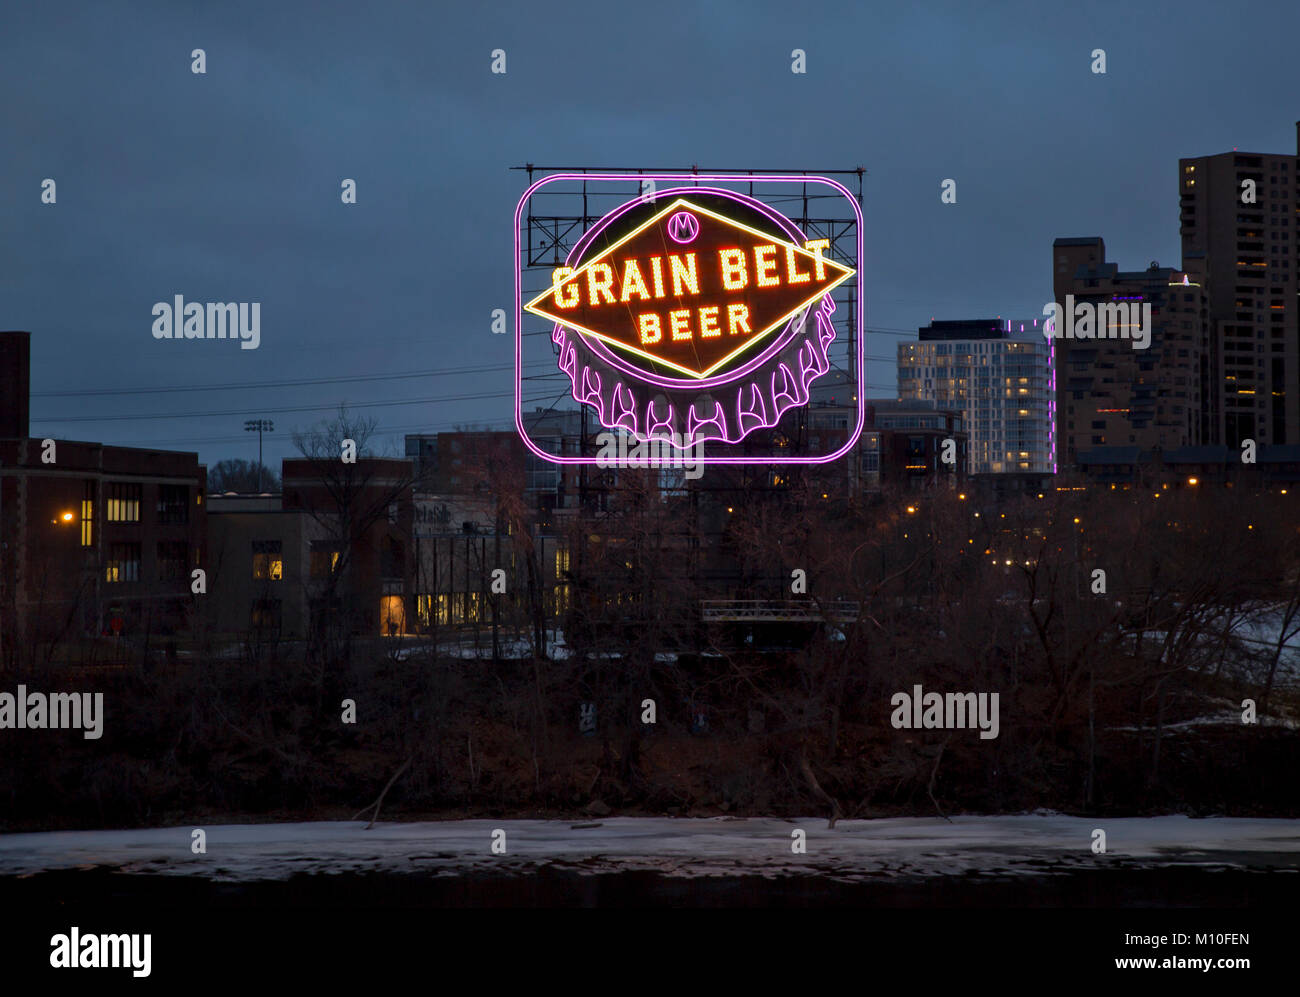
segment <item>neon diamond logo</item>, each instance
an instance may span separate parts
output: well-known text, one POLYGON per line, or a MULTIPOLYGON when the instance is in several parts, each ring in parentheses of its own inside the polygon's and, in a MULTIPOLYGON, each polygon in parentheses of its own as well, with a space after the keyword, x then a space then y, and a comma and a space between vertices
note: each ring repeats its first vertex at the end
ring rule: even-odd
POLYGON ((665 368, 677 376, 698 379, 724 374, 781 331, 787 323, 856 272, 821 255, 824 243, 795 244, 776 232, 762 231, 684 198, 677 198, 617 241, 575 267, 556 268, 551 288, 525 305, 527 311, 606 343, 639 369, 665 368))

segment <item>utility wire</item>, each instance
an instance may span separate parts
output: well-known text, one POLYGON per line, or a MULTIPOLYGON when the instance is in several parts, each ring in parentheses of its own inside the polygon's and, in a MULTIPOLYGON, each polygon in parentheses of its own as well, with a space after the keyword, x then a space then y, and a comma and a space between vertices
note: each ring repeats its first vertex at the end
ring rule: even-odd
MULTIPOLYGON (((426 377, 454 376, 514 369, 514 363, 454 368, 445 368, 372 375, 352 375, 263 382, 238 382, 223 384, 171 385, 159 387, 148 387, 39 392, 32 392, 30 397, 78 397, 230 390, 246 390, 341 383, 354 383, 426 377)), ((553 365, 552 361, 530 361, 524 367, 548 366, 553 365)))

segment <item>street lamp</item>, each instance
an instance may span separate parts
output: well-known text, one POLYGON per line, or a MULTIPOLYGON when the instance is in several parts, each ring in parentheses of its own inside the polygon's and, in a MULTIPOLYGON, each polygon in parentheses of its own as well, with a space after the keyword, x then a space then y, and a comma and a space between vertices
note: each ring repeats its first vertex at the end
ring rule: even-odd
POLYGON ((257 491, 260 495, 262 489, 262 455, 263 451, 262 436, 263 432, 274 432, 274 426, 273 421, 268 419, 250 419, 245 422, 245 431, 258 433, 259 447, 257 474, 257 491))

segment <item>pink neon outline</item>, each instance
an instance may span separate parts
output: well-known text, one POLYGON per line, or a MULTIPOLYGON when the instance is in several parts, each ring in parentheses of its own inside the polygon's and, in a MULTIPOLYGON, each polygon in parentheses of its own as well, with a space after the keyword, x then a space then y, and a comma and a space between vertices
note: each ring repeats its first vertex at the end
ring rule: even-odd
POLYGON ((677 212, 669 218, 667 226, 669 236, 680 245, 686 245, 693 241, 699 235, 699 223, 697 218, 689 212, 683 209, 677 212), (674 231, 674 222, 684 216, 686 220, 680 223, 684 225, 688 222, 694 226, 695 231, 685 238, 679 238, 674 231))
POLYGON ((1055 432, 1056 404, 1056 390, 1057 382, 1055 360, 1054 339, 1049 338, 1049 353, 1050 387, 1051 396, 1049 400, 1049 430, 1050 450, 1053 475, 1057 474, 1058 469, 1057 456, 1057 441, 1055 432))
POLYGON ((857 221, 857 336, 856 381, 859 388, 857 402, 857 421, 851 436, 841 448, 830 454, 804 457, 757 457, 701 454, 697 459, 698 467, 710 464, 826 464, 838 459, 851 451, 857 443, 864 428, 865 418, 865 295, 863 267, 864 249, 864 222, 861 209, 852 193, 837 181, 826 177, 790 175, 704 174, 666 174, 621 173, 603 174, 559 173, 539 179, 525 191, 518 202, 514 218, 515 317, 516 372, 515 383, 515 414, 516 428, 527 448, 536 456, 555 464, 598 466, 598 457, 568 457, 548 453, 537 446, 524 429, 522 407, 522 282, 520 222, 525 204, 538 189, 552 182, 571 180, 583 181, 640 182, 646 179, 673 182, 709 181, 743 183, 762 182, 791 183, 820 183, 836 189, 845 196, 854 210, 857 221))

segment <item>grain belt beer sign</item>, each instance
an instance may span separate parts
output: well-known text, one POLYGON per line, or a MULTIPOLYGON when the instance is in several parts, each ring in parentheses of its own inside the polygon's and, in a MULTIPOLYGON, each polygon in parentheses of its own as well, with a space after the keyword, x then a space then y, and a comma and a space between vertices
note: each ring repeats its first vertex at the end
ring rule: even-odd
MULTIPOLYGON (((754 431, 775 426, 785 412, 808 403, 811 384, 830 370, 829 350, 835 338, 833 291, 846 282, 858 280, 856 328, 861 329, 861 214, 855 198, 836 181, 818 177, 689 176, 649 176, 661 187, 651 196, 634 197, 599 219, 574 246, 563 265, 554 267, 545 291, 522 295, 522 269, 517 272, 517 353, 522 372, 522 320, 526 313, 549 323, 559 367, 568 377, 575 400, 590 407, 601 426, 645 440, 663 439, 683 448, 707 442, 705 463, 825 462, 847 452, 861 431, 862 405, 848 443, 835 453, 812 456, 746 457, 737 445, 754 431), (827 240, 809 239, 792 221, 761 200, 708 182, 828 185, 850 200, 857 220, 857 268, 829 259, 827 240)), ((626 184, 648 179, 640 175, 558 175, 539 180, 522 197, 516 216, 516 238, 527 201, 541 186, 563 179, 626 184)), ((523 425, 517 389, 517 422, 531 450, 551 461, 581 463, 583 458, 561 458, 534 447, 523 425)), ((855 358, 859 383, 863 383, 861 336, 855 358)))

